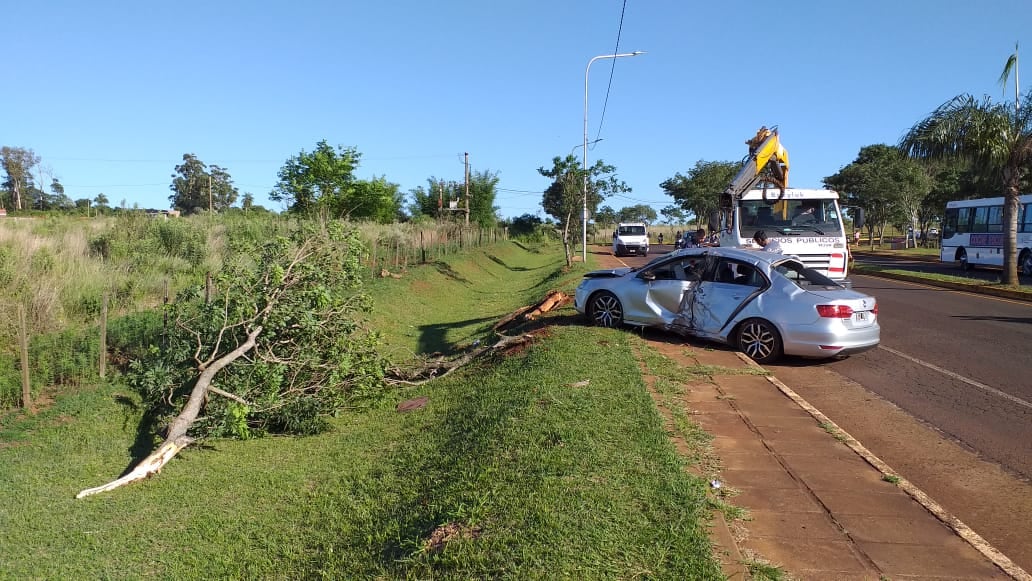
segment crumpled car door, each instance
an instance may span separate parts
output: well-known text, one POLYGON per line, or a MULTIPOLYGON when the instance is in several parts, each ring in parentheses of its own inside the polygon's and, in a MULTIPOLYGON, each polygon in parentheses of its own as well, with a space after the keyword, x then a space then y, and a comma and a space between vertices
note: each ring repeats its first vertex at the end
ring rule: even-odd
POLYGON ((671 324, 678 315, 684 294, 697 283, 693 281, 681 280, 655 280, 650 282, 645 301, 650 314, 654 319, 654 324, 662 325, 671 324))
POLYGON ((722 259, 711 273, 694 288, 690 296, 686 296, 682 306, 683 313, 681 318, 687 322, 694 334, 706 337, 717 337, 744 303, 752 298, 759 291, 756 287, 745 284, 736 284, 734 273, 737 268, 753 267, 722 259))

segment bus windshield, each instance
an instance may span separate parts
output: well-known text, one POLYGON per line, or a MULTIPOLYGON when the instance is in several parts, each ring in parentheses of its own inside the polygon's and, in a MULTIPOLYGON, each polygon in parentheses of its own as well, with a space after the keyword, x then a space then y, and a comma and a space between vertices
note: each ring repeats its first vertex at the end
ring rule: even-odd
POLYGON ((837 204, 834 199, 788 199, 776 202, 772 205, 762 200, 740 200, 741 220, 741 238, 752 238, 759 229, 782 236, 795 235, 815 235, 843 236, 837 204))

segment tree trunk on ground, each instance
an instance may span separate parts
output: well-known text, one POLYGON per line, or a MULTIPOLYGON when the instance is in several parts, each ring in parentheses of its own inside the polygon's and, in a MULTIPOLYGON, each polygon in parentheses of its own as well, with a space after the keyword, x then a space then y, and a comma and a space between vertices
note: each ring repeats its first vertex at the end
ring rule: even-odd
POLYGON ((181 412, 169 426, 164 443, 154 452, 141 461, 134 469, 124 476, 104 485, 83 490, 76 495, 77 499, 111 490, 157 473, 181 450, 193 442, 193 438, 186 435, 197 418, 210 390, 227 396, 224 392, 211 389, 211 384, 216 374, 228 365, 255 347, 257 336, 262 332, 262 327, 258 326, 249 333, 246 341, 232 351, 215 360, 200 374, 188 400, 181 412))

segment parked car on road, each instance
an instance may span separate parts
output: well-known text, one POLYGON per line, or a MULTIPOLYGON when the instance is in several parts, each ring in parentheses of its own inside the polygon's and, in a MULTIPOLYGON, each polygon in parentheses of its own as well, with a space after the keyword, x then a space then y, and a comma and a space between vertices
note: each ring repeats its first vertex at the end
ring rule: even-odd
POLYGON ((841 357, 875 348, 881 339, 876 298, 844 287, 813 269, 805 267, 799 258, 755 250, 714 247, 679 249, 655 259, 641 267, 594 271, 586 274, 575 295, 575 308, 597 325, 611 327, 626 325, 661 328, 684 335, 707 339, 731 345, 760 363, 772 362, 784 354, 815 358, 841 357))

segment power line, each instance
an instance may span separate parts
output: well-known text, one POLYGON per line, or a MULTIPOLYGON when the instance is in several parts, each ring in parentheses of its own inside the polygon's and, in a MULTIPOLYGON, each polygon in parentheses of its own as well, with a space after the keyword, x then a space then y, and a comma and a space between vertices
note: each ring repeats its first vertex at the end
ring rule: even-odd
MULTIPOLYGON (((611 72, 603 107, 599 123, 598 131, 596 135, 596 143, 599 138, 604 120, 609 96, 615 71, 615 67, 617 59, 613 58, 611 65, 611 72)), ((613 54, 619 54, 620 40, 622 32, 622 28, 626 6, 626 0, 623 0, 616 44, 613 54)))

